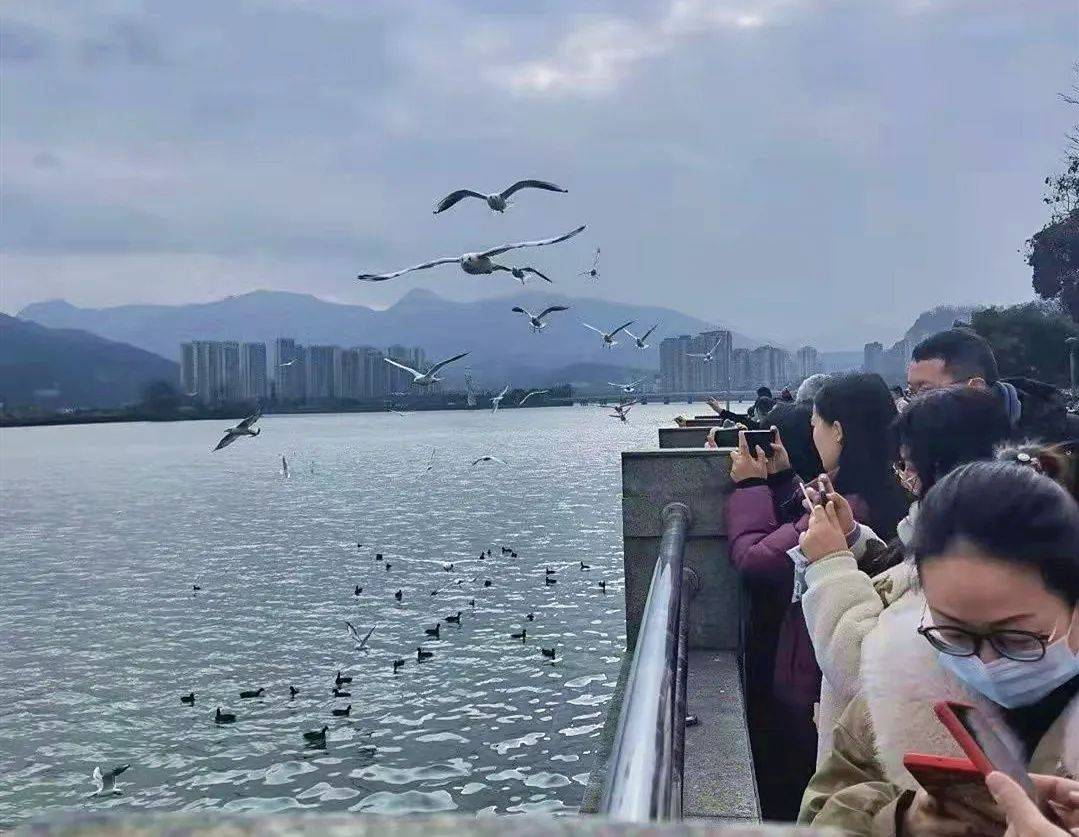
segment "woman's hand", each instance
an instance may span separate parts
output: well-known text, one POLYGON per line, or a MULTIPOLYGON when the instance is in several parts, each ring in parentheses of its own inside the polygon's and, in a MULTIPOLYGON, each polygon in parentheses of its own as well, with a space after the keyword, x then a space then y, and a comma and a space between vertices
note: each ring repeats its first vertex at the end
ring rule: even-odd
POLYGON ((837 492, 827 474, 822 474, 818 481, 827 499, 834 503, 839 524, 845 536, 853 532, 857 524, 854 518, 853 512, 847 500, 837 492))
POLYGON ((709 448, 714 449, 718 447, 715 438, 716 432, 719 428, 713 427, 708 432, 705 444, 705 448, 709 448))
POLYGON ((808 563, 812 563, 824 557, 848 549, 846 538, 840 527, 834 503, 830 501, 824 506, 814 506, 810 514, 808 529, 799 536, 799 546, 808 563))
POLYGON ((758 478, 764 480, 768 475, 768 461, 763 451, 758 452, 756 448, 751 452, 748 446, 744 432, 739 432, 739 448, 731 452, 731 479, 736 483, 747 479, 758 478))
POLYGON ((990 830, 979 830, 978 823, 973 822, 963 813, 974 813, 962 806, 952 806, 929 795, 923 788, 919 788, 916 793, 914 799, 904 815, 902 833, 906 835, 934 835, 934 837, 968 837, 969 835, 987 833, 1000 833, 1000 827, 990 830))
POLYGON ((711 409, 718 414, 722 415, 725 409, 721 403, 714 397, 707 397, 706 402, 711 409))
MULTIPOLYGON (((1069 832, 1053 824, 1015 781, 1002 772, 994 772, 987 777, 986 784, 1008 822, 1006 837, 1067 837, 1069 832)), ((1058 777, 1034 774, 1030 775, 1040 796, 1072 835, 1079 834, 1079 782, 1058 777)))
POLYGON ((686 419, 683 415, 675 416, 673 420, 678 427, 686 427, 686 419))
POLYGON ((771 430, 773 432, 775 441, 771 443, 773 454, 767 461, 768 473, 773 474, 778 473, 791 468, 791 464, 788 452, 783 444, 778 428, 772 425, 771 430))

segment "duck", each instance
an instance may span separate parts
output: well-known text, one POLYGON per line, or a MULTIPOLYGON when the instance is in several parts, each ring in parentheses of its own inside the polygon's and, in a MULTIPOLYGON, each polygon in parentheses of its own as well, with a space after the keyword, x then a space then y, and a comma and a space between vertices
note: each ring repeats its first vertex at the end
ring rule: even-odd
POLYGON ((326 741, 326 734, 329 728, 328 726, 324 726, 320 729, 322 730, 305 732, 303 735, 304 739, 309 743, 325 745, 326 741))
POLYGON ((475 602, 474 598, 470 599, 468 603, 471 608, 475 608, 475 602))
POLYGON ((332 691, 333 696, 339 698, 346 698, 351 697, 351 692, 343 691, 335 687, 332 691))
POLYGON ((222 712, 221 707, 217 707, 215 715, 215 723, 220 724, 230 724, 235 722, 236 718, 236 714, 222 712))
POLYGON ((545 576, 545 585, 552 585, 557 583, 557 580, 550 576, 545 576))
POLYGON ((442 566, 444 570, 448 572, 453 571, 454 567, 454 564, 449 562, 444 562, 442 566))
POLYGON ((485 560, 487 556, 485 552, 481 551, 479 555, 479 560, 485 560))
POLYGON ((591 566, 582 561, 580 561, 580 568, 583 572, 585 570, 590 570, 591 566))
POLYGON ((385 568, 387 571, 391 570, 392 566, 391 562, 386 562, 385 564, 385 568))
POLYGON ((531 612, 527 614, 526 619, 529 621, 534 621, 534 613, 531 612))
POLYGON ((351 703, 343 709, 336 708, 332 709, 332 716, 349 716, 351 709, 351 703))
POLYGON ((484 588, 488 588, 492 586, 492 582, 489 578, 484 581, 484 588))
POLYGON ((511 639, 519 639, 525 642, 526 638, 527 630, 523 628, 521 632, 511 634, 511 639))
POLYGON ((355 596, 359 596, 361 595, 363 591, 363 587, 358 585, 357 584, 354 588, 354 594, 355 596))
POLYGON ((511 558, 517 558, 518 556, 517 552, 511 550, 510 555, 511 558))
POLYGON ((456 624, 460 624, 461 611, 457 611, 456 615, 450 615, 445 617, 444 619, 447 623, 456 624))
POLYGON ((376 553, 375 558, 376 561, 381 561, 385 559, 383 559, 383 555, 381 552, 377 552, 379 553, 376 553))
POLYGON ((180 699, 182 704, 193 705, 195 701, 195 694, 193 691, 186 695, 182 695, 180 699))
POLYGON ((197 592, 202 590, 201 586, 197 584, 193 584, 192 587, 193 591, 197 592))
POLYGON ((290 695, 290 699, 293 699, 298 693, 300 691, 293 686, 289 686, 290 695))
POLYGON ((433 652, 425 651, 421 647, 417 647, 417 660, 420 661, 433 657, 433 652))
POLYGON ((435 627, 432 629, 425 629, 425 635, 436 638, 436 639, 440 638, 440 622, 437 622, 435 627))
POLYGON ((486 555, 488 558, 492 556, 492 553, 490 549, 487 549, 486 551, 486 555))
POLYGON ((257 688, 259 689, 241 691, 239 695, 241 699, 245 699, 262 697, 265 690, 264 688, 257 688))
POLYGON ((551 659, 555 659, 556 653, 556 646, 549 649, 541 647, 541 652, 543 656, 551 659))
POLYGON ((403 598, 403 594, 401 589, 398 589, 394 594, 394 598, 398 601, 400 602, 403 598))
POLYGON ((600 580, 598 584, 599 584, 600 589, 604 591, 605 592, 606 587, 606 583, 604 580, 600 580))
POLYGON ((393 672, 396 673, 399 668, 405 665, 405 659, 397 659, 393 661, 393 672))
POLYGON ((510 554, 513 550, 505 546, 501 547, 501 554, 504 556, 510 554))
POLYGON ((557 570, 553 570, 549 567, 547 567, 545 571, 545 574, 549 576, 552 575, 556 574, 557 570))
POLYGON ((335 685, 340 686, 345 684, 349 684, 353 681, 351 676, 343 676, 340 670, 337 670, 335 680, 335 685))

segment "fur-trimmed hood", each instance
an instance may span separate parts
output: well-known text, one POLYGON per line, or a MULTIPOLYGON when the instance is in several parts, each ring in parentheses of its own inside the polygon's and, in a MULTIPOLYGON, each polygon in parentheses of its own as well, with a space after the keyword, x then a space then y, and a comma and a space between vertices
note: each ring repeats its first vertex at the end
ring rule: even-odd
MULTIPOLYGON (((936 651, 916 631, 922 617, 924 604, 919 597, 910 602, 897 604, 886 631, 873 631, 865 639, 862 651, 862 693, 867 705, 875 739, 878 759, 890 781, 905 788, 916 788, 917 784, 901 764, 906 752, 962 757, 963 753, 933 712, 933 703, 942 700, 955 700, 973 704, 1004 728, 1000 710, 985 698, 968 690, 938 663, 936 651)), ((1031 771, 1079 778, 1079 699, 1073 699, 1036 748, 1030 763, 1031 771)), ((1009 742, 1019 751, 1019 742, 1014 740, 1009 742)))

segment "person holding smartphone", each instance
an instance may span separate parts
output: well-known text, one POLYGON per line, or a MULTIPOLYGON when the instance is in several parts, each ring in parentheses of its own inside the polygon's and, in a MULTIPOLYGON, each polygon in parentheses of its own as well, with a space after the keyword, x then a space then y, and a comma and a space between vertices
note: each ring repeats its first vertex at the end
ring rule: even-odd
MULTIPOLYGON (((1079 777, 1079 507, 1060 485, 1031 469, 1003 462, 976 462, 961 466, 936 483, 922 500, 912 551, 925 606, 905 608, 884 631, 872 632, 862 643, 861 691, 846 709, 834 728, 834 746, 807 787, 798 821, 841 830, 847 834, 1003 834, 1007 814, 997 804, 972 805, 967 797, 937 787, 932 794, 918 784, 903 765, 910 752, 951 757, 964 755, 934 714, 934 704, 944 700, 969 704, 1000 731, 1012 753, 1020 754, 1028 772, 1045 777, 1079 777)), ((1042 809, 1050 819, 1061 816, 1049 806, 1042 809)))

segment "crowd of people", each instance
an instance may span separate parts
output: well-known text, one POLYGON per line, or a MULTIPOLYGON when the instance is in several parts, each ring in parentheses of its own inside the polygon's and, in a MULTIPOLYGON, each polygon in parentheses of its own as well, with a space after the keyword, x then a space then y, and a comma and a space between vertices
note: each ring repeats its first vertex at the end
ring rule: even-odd
POLYGON ((747 603, 742 658, 748 716, 763 815, 853 834, 1079 834, 1079 421, 1053 387, 1027 379, 1001 379, 990 345, 972 331, 956 327, 925 339, 914 349, 906 389, 894 393, 877 374, 819 375, 775 399, 763 389, 747 415, 729 413, 713 401, 716 412, 748 428, 773 428, 771 450, 749 445, 744 433, 731 456, 732 491, 726 502, 730 560, 740 573, 747 603), (991 773, 978 795, 965 783, 922 785, 904 765, 909 753, 962 758, 963 752, 933 710, 947 699, 972 704, 1027 766, 1039 798, 1034 800, 1005 774, 991 773))

